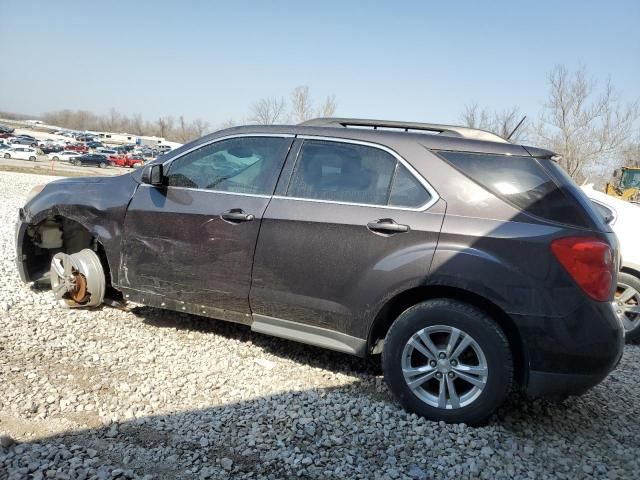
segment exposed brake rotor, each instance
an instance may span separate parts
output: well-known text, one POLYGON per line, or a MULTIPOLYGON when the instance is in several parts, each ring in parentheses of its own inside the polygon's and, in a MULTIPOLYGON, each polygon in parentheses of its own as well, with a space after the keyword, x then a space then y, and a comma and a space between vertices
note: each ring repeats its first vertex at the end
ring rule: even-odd
POLYGON ((104 271, 99 258, 95 252, 87 248, 74 254, 58 253, 52 258, 50 272, 51 285, 54 295, 62 306, 67 308, 80 307, 94 307, 103 303, 106 286, 104 271))

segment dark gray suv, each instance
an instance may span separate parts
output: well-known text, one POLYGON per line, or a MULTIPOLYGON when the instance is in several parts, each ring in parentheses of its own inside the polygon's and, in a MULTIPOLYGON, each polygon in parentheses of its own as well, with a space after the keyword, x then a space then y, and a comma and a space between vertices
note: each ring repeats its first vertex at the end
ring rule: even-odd
POLYGON ((24 281, 49 282, 61 304, 71 307, 100 305, 105 296, 249 325, 255 331, 360 356, 381 355, 386 382, 403 407, 432 419, 477 424, 485 421, 517 383, 533 396, 563 396, 582 393, 599 382, 617 365, 623 349, 623 329, 612 307, 618 259, 616 237, 569 177, 557 166, 553 152, 512 144, 490 133, 461 127, 352 119, 316 119, 297 126, 244 126, 213 133, 173 151, 131 174, 116 177, 64 179, 36 189, 20 213, 16 242, 19 273, 24 281))

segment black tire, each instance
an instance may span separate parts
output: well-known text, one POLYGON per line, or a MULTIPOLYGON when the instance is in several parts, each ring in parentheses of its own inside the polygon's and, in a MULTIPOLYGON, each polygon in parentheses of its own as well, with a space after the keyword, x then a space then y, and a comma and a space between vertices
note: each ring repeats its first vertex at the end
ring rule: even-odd
POLYGON ((35 156, 31 156, 30 155, 29 160, 35 162, 37 160, 35 156))
MULTIPOLYGON (((382 364, 386 383, 403 408, 432 420, 477 425, 482 425, 503 402, 510 391, 513 379, 513 365, 512 354, 504 332, 491 318, 482 311, 468 304, 453 299, 431 299, 405 310, 395 321, 386 336, 382 356, 382 364), (456 328, 472 338, 481 349, 486 360, 487 371, 486 382, 478 396, 467 405, 461 407, 446 409, 431 405, 417 396, 407 384, 403 374, 402 364, 405 347, 413 335, 425 328, 439 326, 456 328)), ((439 382, 435 378, 426 382, 439 382)))
POLYGON ((11 158, 11 155, 9 153, 5 153, 4 156, 4 158, 9 159, 11 158))
POLYGON ((54 161, 58 161, 59 159, 59 157, 55 156, 51 159, 54 161))
POLYGON ((98 166, 102 169, 102 168, 106 168, 107 166, 105 162, 100 162, 98 166))
MULTIPOLYGON (((625 325, 625 339, 627 343, 633 343, 640 342, 640 318, 640 314, 629 313, 625 314, 628 320, 632 321, 635 325, 630 329, 626 323, 625 325)), ((616 297, 620 293, 622 289, 631 288, 640 293, 640 278, 626 272, 618 272, 618 287, 616 297)), ((639 304, 638 296, 635 296, 625 304, 628 305, 638 306, 639 304)))
POLYGON ((77 166, 82 166, 82 161, 80 160, 75 160, 75 161, 74 165, 77 166))

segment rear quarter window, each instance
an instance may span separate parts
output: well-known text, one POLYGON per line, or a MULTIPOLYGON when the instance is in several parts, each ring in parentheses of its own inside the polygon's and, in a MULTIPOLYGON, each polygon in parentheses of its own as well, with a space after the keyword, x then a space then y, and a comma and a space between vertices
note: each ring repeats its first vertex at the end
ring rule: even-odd
POLYGON ((591 227, 590 223, 587 219, 581 206, 558 185, 543 166, 533 157, 462 152, 451 152, 441 151, 437 153, 456 169, 493 194, 525 213, 551 221, 581 227, 591 227))

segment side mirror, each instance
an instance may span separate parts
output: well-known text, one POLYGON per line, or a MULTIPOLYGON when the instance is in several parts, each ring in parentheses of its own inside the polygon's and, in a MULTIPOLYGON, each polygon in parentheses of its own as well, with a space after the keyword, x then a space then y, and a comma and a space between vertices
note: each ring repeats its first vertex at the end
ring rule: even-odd
POLYGON ((164 182, 163 164, 151 164, 151 165, 145 166, 143 170, 141 180, 143 183, 155 186, 163 186, 164 182))

